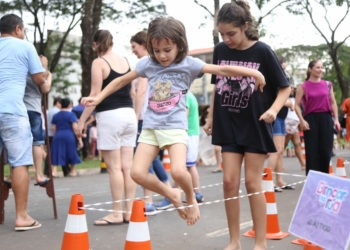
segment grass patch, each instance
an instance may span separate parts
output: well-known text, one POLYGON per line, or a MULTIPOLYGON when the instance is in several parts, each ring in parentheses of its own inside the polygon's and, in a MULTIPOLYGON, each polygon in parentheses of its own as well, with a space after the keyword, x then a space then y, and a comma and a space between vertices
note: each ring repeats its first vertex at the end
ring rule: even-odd
MULTIPOLYGON (((89 159, 90 160, 82 161, 82 163, 75 165, 75 169, 83 169, 96 168, 100 168, 100 162, 99 160, 89 159)), ((7 163, 4 167, 4 176, 6 177, 10 175, 10 169, 8 164, 7 163)), ((34 175, 33 167, 30 167, 29 170, 30 176, 34 175)), ((58 172, 60 172, 62 171, 61 167, 58 167, 58 172)), ((44 167, 44 162, 43 165, 44 167)))

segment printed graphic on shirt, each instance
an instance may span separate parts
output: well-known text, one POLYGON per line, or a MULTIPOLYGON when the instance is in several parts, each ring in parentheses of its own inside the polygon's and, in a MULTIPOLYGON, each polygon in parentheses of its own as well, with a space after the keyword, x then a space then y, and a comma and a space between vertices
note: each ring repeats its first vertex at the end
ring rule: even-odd
MULTIPOLYGON (((252 77, 244 77, 240 76, 230 77, 225 77, 217 75, 216 80, 216 93, 220 96, 220 100, 221 106, 228 106, 230 112, 240 113, 240 109, 247 108, 249 102, 250 96, 254 93, 254 89, 255 79, 252 77)), ((260 63, 248 62, 239 62, 235 61, 219 60, 217 65, 228 65, 241 66, 258 70, 260 66, 260 63)))
POLYGON ((167 112, 176 106, 180 99, 183 94, 186 94, 187 90, 172 90, 173 85, 175 85, 183 79, 183 75, 176 73, 170 73, 163 75, 160 79, 155 82, 154 88, 155 92, 149 96, 149 107, 154 111, 158 113, 167 112))

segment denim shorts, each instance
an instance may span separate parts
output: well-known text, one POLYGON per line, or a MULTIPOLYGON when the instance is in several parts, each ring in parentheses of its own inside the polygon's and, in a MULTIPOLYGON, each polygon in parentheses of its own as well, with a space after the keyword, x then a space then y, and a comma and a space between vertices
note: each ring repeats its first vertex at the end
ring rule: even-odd
POLYGON ((278 117, 277 116, 275 122, 274 120, 273 131, 273 135, 276 136, 285 136, 286 134, 286 130, 285 119, 282 119, 278 117))
POLYGON ((33 138, 33 144, 34 146, 43 145, 45 144, 45 140, 44 131, 42 127, 42 121, 41 114, 37 112, 33 111, 27 111, 29 119, 31 130, 31 131, 33 138))
POLYGON ((31 133, 29 121, 27 117, 9 114, 0 114, 0 153, 5 145, 8 153, 8 160, 12 168, 13 167, 24 166, 28 166, 33 165, 32 146, 33 138, 31 133))

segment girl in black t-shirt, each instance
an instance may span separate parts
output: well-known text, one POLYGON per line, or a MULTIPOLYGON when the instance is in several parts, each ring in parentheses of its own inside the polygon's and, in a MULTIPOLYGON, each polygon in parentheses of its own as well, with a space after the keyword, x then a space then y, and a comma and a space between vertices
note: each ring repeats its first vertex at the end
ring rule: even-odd
MULTIPOLYGON (((217 44, 214 50, 213 63, 220 65, 238 65, 256 69, 264 75, 267 84, 262 91, 254 90, 254 79, 250 77, 224 77, 217 75, 212 75, 212 82, 214 86, 211 105, 208 120, 204 128, 208 134, 212 134, 212 140, 213 144, 222 146, 222 155, 224 172, 224 197, 228 198, 238 196, 240 183, 241 167, 244 158, 245 172, 245 184, 248 193, 262 192, 261 180, 263 166, 267 153, 276 151, 272 136, 272 123, 289 96, 290 92, 289 84, 275 54, 268 45, 258 41, 258 31, 254 25, 254 19, 251 14, 248 5, 243 1, 238 0, 233 2, 224 4, 218 13, 217 22, 218 29, 222 37, 223 42, 217 44)), ((267 249, 266 242, 266 202, 263 193, 249 197, 255 233, 255 245, 254 250, 261 249, 267 249)), ((239 221, 239 199, 233 199, 225 202, 230 238, 230 244, 224 249, 241 249, 239 240, 240 236, 239 221)))

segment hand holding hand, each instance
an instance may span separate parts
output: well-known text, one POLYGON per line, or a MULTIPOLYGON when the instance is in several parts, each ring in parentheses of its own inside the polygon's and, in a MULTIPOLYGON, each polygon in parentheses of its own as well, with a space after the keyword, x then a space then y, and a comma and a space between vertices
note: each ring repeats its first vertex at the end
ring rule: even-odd
POLYGON ((271 122, 275 121, 277 114, 276 112, 270 109, 267 110, 267 111, 260 116, 259 121, 263 121, 262 120, 266 122, 267 123, 273 123, 271 122))

